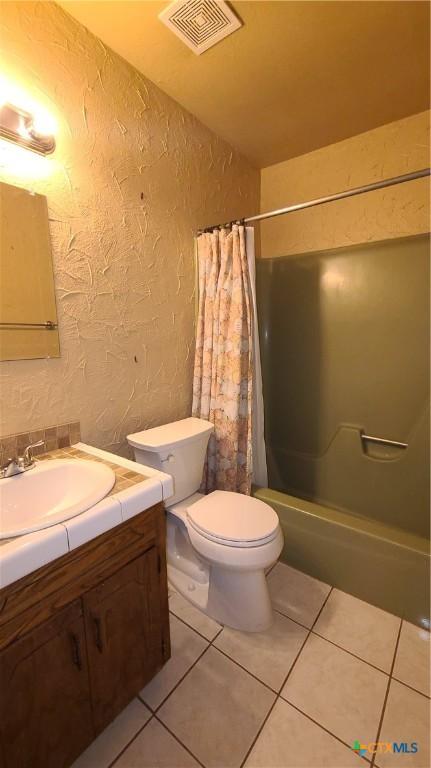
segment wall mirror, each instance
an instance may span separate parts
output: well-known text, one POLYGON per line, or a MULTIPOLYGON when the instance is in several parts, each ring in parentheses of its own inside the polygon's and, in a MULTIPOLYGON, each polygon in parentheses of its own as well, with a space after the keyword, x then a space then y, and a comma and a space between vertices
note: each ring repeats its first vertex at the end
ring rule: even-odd
POLYGON ((60 353, 50 237, 46 197, 5 183, 0 184, 0 361, 11 360, 60 357, 60 353))

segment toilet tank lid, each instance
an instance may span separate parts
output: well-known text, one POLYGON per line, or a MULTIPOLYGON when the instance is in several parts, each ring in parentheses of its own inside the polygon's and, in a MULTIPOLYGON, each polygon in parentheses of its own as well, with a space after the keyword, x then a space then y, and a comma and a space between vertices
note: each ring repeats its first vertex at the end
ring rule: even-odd
POLYGON ((170 423, 132 434, 127 436, 128 443, 134 447, 156 452, 182 443, 189 442, 213 431, 214 426, 211 422, 198 418, 190 417, 185 419, 170 423))

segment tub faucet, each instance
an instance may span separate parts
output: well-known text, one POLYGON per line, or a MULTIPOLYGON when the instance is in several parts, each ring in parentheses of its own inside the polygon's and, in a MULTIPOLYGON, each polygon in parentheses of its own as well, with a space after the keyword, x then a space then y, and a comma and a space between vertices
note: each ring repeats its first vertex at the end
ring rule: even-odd
POLYGON ((4 464, 0 468, 0 479, 11 477, 15 475, 20 474, 34 467, 35 465, 35 461, 32 453, 32 449, 44 445, 44 441, 40 440, 39 442, 33 443, 26 447, 22 456, 8 458, 4 464))

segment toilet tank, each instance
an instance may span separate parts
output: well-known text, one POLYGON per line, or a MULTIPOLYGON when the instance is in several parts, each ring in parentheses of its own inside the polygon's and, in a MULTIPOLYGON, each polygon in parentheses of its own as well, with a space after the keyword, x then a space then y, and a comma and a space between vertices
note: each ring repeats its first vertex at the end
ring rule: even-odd
POLYGON ((214 428, 213 423, 197 418, 192 417, 132 434, 127 437, 128 443, 133 447, 136 462, 147 465, 171 475, 174 482, 174 495, 168 499, 169 506, 183 500, 197 491, 201 484, 206 453, 209 437, 214 428))

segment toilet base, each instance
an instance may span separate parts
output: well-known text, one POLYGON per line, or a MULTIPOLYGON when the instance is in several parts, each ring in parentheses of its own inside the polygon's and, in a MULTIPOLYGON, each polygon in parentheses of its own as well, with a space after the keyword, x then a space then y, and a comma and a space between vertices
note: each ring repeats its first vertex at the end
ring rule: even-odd
POLYGON ((210 565, 208 571, 208 579, 204 581, 197 581, 188 574, 173 566, 168 564, 168 578, 174 589, 198 609, 219 623, 240 631, 251 632, 261 632, 266 630, 272 625, 273 615, 264 571, 235 571, 210 565))
POLYGON ((263 632, 271 626, 273 619, 273 614, 265 572, 268 565, 276 561, 282 548, 283 540, 281 529, 273 541, 260 547, 234 550, 199 537, 185 526, 186 520, 178 515, 167 509, 167 558, 168 578, 174 589, 198 609, 219 623, 244 632, 263 632), (232 551, 235 555, 233 566, 226 560, 232 557, 232 551), (190 534, 194 537, 196 547, 193 546, 190 534), (201 550, 205 544, 205 555, 201 550))

